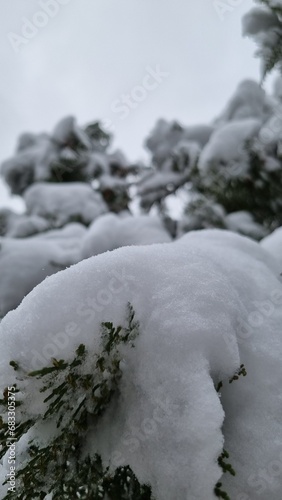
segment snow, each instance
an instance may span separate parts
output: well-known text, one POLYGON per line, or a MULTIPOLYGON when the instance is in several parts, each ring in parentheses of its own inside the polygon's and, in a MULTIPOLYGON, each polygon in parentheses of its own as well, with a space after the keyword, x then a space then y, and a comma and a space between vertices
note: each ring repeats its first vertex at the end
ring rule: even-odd
POLYGON ((280 227, 268 236, 264 238, 261 242, 261 246, 271 254, 278 262, 280 266, 282 273, 282 228, 280 227))
POLYGON ((207 229, 217 227, 225 228, 225 221, 226 213, 224 209, 220 204, 213 202, 205 197, 198 194, 191 194, 189 202, 184 212, 182 219, 178 223, 178 234, 179 236, 189 231, 200 229, 207 229))
POLYGON ((246 142, 258 133, 261 123, 258 119, 246 119, 244 120, 232 121, 222 126, 213 133, 210 140, 202 151, 199 161, 199 167, 201 171, 206 173, 211 168, 229 165, 229 167, 236 166, 240 167, 245 164, 247 169, 246 151, 244 149, 246 142))
POLYGON ((264 227, 259 224, 255 222, 253 216, 249 212, 245 211, 238 211, 227 215, 225 219, 226 227, 231 230, 237 232, 255 239, 255 240, 259 240, 265 236, 268 232, 264 227))
POLYGON ((141 179, 138 184, 137 189, 137 193, 140 198, 142 207, 146 208, 150 208, 157 202, 165 198, 167 202, 167 196, 169 193, 173 193, 180 187, 187 183, 189 176, 187 172, 183 173, 171 172, 165 172, 153 171, 148 174, 141 179))
MULTIPOLYGON (((266 5, 265 7, 251 9, 243 18, 243 34, 246 36, 251 36, 255 41, 258 46, 258 50, 257 52, 261 60, 261 69, 262 77, 265 77, 269 67, 269 63, 273 58, 276 58, 275 53, 277 54, 276 48, 280 43, 282 31, 281 28, 281 22, 278 15, 274 14, 266 5)), ((278 0, 273 0, 273 2, 269 2, 269 7, 274 7, 278 5, 281 10, 281 2, 277 3, 278 0)))
POLYGON ((68 246, 58 242, 49 241, 42 237, 23 238, 25 239, 0 238, 0 273, 1 277, 0 286, 0 318, 4 316, 10 310, 16 308, 27 294, 47 276, 57 272, 78 261, 77 252, 73 245, 68 246))
POLYGON ((146 245, 156 243, 162 243, 169 242, 171 239, 158 216, 153 217, 144 215, 134 217, 125 215, 121 216, 111 213, 102 216, 92 223, 85 235, 82 244, 82 258, 87 258, 95 255, 124 246, 137 245, 146 245))
POLYGON ((61 120, 55 127, 52 134, 52 139, 61 146, 65 146, 75 140, 79 143, 81 147, 87 148, 91 148, 91 142, 89 138, 86 133, 81 130, 77 125, 75 118, 70 116, 61 120))
POLYGON ((214 127, 207 125, 199 125, 187 127, 183 127, 176 122, 168 122, 161 118, 156 124, 150 135, 146 141, 146 145, 153 155, 153 160, 160 169, 166 160, 169 155, 180 142, 186 142, 197 143, 201 148, 208 142, 214 127))
POLYGON ((22 194, 32 182, 37 181, 45 180, 48 175, 50 166, 57 158, 57 149, 54 143, 51 142, 47 134, 41 134, 34 136, 31 134, 26 134, 20 138, 18 150, 13 157, 3 162, 1 166, 1 172, 5 180, 11 188, 13 194, 22 194))
MULTIPOLYGON (((230 460, 237 474, 235 478, 224 474, 224 485, 231 498, 258 499, 263 487, 263 498, 277 500, 282 488, 281 476, 270 469, 272 462, 281 460, 282 434, 280 414, 282 410, 281 386, 282 382, 281 360, 282 354, 281 323, 282 286, 277 271, 277 263, 267 251, 253 241, 227 231, 208 230, 189 233, 175 242, 144 246, 125 247, 90 258, 66 270, 48 278, 31 292, 17 309, 9 313, 0 323, 0 379, 2 388, 13 383, 15 373, 6 361, 14 359, 28 371, 42 367, 53 357, 71 359, 78 344, 83 343, 94 353, 100 350, 100 323, 111 320, 115 325, 124 324, 127 302, 132 304, 141 327, 134 349, 124 349, 123 370, 119 396, 114 399, 96 427, 90 428, 86 452, 101 454, 104 461, 112 467, 130 464, 140 481, 150 483, 157 500, 204 500, 214 498, 213 489, 222 472, 217 463, 223 444, 230 454, 230 460), (230 385, 228 380, 243 362, 248 372, 248 376, 230 385), (221 380, 224 384, 221 398, 213 386, 221 380), (266 468, 268 481, 259 477, 266 468)), ((42 410, 42 394, 35 398, 31 382, 27 402, 30 415, 42 410)))
POLYGON ((73 239, 79 239, 83 237, 87 231, 87 228, 83 225, 79 223, 68 223, 70 224, 66 224, 63 228, 50 230, 41 234, 36 235, 37 238, 52 239, 60 240, 73 239))
POLYGON ((277 103, 274 114, 270 117, 261 129, 259 133, 259 139, 265 147, 270 146, 276 145, 280 142, 282 142, 282 103, 277 103))
POLYGON ((100 151, 94 151, 89 153, 87 167, 87 172, 90 178, 94 177, 98 177, 103 174, 106 175, 111 175, 114 173, 113 170, 118 170, 123 173, 126 173, 129 167, 128 161, 124 155, 120 150, 116 150, 111 153, 106 155, 100 151))
POLYGON ((259 84, 252 80, 243 80, 238 86, 234 94, 227 105, 225 110, 220 117, 216 120, 216 124, 223 124, 230 121, 235 121, 252 118, 264 121, 269 117, 273 110, 271 101, 259 84))
POLYGON ((69 116, 59 121, 51 134, 42 133, 38 134, 27 133, 20 135, 15 155, 3 162, 1 166, 1 172, 5 180, 10 187, 13 194, 22 195, 30 185, 36 182, 55 181, 84 181, 88 182, 93 178, 102 174, 121 175, 126 176, 129 172, 131 167, 122 152, 118 150, 111 152, 105 151, 109 145, 108 137, 103 137, 103 132, 98 123, 91 124, 85 130, 78 126, 74 117, 69 116))
POLYGON ((24 238, 40 232, 45 231, 49 229, 49 225, 48 221, 41 217, 37 216, 31 216, 24 214, 19 214, 12 211, 8 209, 0 209, 0 235, 3 236, 18 238, 24 238))
POLYGON ((62 183, 58 184, 44 183, 36 183, 27 190, 24 197, 26 204, 28 213, 34 215, 40 216, 50 220, 54 225, 59 227, 69 222, 76 221, 82 222, 83 224, 88 225, 96 218, 107 211, 107 208, 100 193, 94 192, 90 185, 83 183, 74 182, 70 183, 62 183))

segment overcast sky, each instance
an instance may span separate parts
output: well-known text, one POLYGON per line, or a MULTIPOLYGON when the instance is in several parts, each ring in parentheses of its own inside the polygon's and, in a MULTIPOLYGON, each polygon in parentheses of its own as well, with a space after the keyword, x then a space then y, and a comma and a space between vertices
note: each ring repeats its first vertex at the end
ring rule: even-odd
MULTIPOLYGON (((241 37, 241 16, 255 4, 252 0, 237 1, 237 6, 229 9, 220 16, 215 6, 219 2, 208 0, 0 0, 1 11, 0 20, 0 56, 1 62, 0 97, 0 160, 12 154, 18 135, 25 131, 50 131, 60 118, 72 114, 83 124, 99 119, 109 121, 115 135, 115 145, 122 148, 132 161, 145 156, 141 145, 158 118, 176 119, 185 124, 208 123, 220 112, 240 81, 246 78, 259 79, 259 61, 253 57, 255 49, 254 43, 241 37), (55 3, 57 8, 42 16, 42 6, 55 3), (130 101, 121 108, 121 102, 130 95, 130 101), (154 76, 157 66, 159 74, 154 76)), ((1 205, 6 202, 6 193, 0 188, 1 205)), ((229 5, 229 0, 222 0, 221 4, 229 5)))

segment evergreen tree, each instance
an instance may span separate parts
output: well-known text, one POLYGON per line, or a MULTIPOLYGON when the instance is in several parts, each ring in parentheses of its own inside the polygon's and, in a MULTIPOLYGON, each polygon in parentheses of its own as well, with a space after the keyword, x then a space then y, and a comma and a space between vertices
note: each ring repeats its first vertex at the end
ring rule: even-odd
POLYGON ((269 72, 276 68, 281 71, 282 51, 282 4, 280 0, 256 0, 259 6, 251 10, 243 19, 243 26, 244 34, 253 37, 258 46, 257 56, 261 59, 262 76, 263 80, 269 72))

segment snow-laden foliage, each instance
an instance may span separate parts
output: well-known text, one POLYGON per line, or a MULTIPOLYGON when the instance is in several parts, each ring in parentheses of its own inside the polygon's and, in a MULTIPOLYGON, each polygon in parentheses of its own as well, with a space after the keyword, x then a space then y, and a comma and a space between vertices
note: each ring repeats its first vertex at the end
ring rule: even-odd
POLYGON ((0 310, 2 316, 18 305, 25 295, 45 277, 87 257, 123 246, 166 242, 191 230, 215 227, 234 231, 260 240, 282 224, 282 127, 281 82, 276 82, 274 96, 268 96, 256 82, 246 80, 240 84, 224 109, 213 124, 186 127, 174 122, 159 120, 146 142, 152 157, 150 166, 139 165, 131 166, 120 152, 111 152, 108 135, 96 123, 86 128, 78 127, 72 118, 61 120, 52 134, 25 134, 20 138, 16 157, 3 163, 2 172, 15 192, 22 192, 26 207, 25 213, 19 215, 3 208, 0 213, 0 234, 7 241, 0 250, 0 267, 3 271, 0 287, 0 310), (62 170, 59 155, 66 151, 74 157, 66 170, 62 170), (42 154, 40 143, 49 144, 48 148, 55 148, 56 161, 42 154), (73 236, 71 245, 64 226, 77 222, 78 234, 73 236), (36 162, 26 163, 26 154, 35 154, 36 162), (49 242, 43 250, 45 238, 49 239, 54 233, 57 241, 49 242), (42 238, 42 251, 38 249, 40 234, 42 238), (33 168, 33 176, 27 176, 29 168, 33 168), (62 255, 61 246, 67 253, 66 257, 62 255))
POLYGON ((243 34, 252 37, 258 45, 257 55, 261 58, 261 71, 263 79, 264 77, 277 66, 281 71, 282 49, 282 5, 281 0, 257 0, 259 6, 252 9, 243 17, 243 34))
MULTIPOLYGON (((81 449, 75 460, 95 459, 98 454, 111 477, 119 467, 130 466, 140 483, 151 485, 153 497, 159 500, 192 498, 201 500, 215 498, 214 491, 227 491, 231 499, 241 494, 251 499, 263 492, 269 500, 277 500, 281 490, 281 475, 268 473, 268 483, 261 479, 261 471, 275 460, 280 464, 282 439, 281 419, 277 418, 281 411, 281 355, 282 288, 279 276, 280 264, 256 243, 228 231, 194 231, 175 242, 155 245, 123 248, 88 259, 47 279, 30 293, 16 310, 9 313, 0 323, 0 383, 3 388, 17 384, 16 398, 21 404, 17 410, 19 422, 34 422, 20 440, 17 449, 19 463, 23 465, 41 455, 58 439, 62 439, 64 425, 69 420, 69 433, 76 421, 76 408, 85 404, 90 411, 104 394, 99 385, 102 381, 93 367, 120 336, 118 325, 126 325, 126 310, 130 302, 139 333, 134 340, 134 348, 119 346, 120 372, 118 388, 98 418, 89 418, 80 443, 81 449), (68 371, 81 344, 89 354, 73 374, 68 371), (230 463, 237 475, 223 474, 223 462, 230 463), (89 380, 89 394, 96 396, 86 404, 88 390, 82 390, 84 378, 89 380), (230 384, 242 370, 242 364, 248 375, 230 384), (30 457, 28 449, 33 439, 36 447, 35 454, 30 457), (223 447, 229 454, 229 460, 224 459, 223 447), (53 411, 44 419, 51 404, 53 411), (108 334, 101 328, 105 324, 108 334)), ((52 474, 41 477, 43 492, 52 484, 52 474)), ((111 381, 111 369, 102 371, 106 391, 111 381)), ((8 468, 7 454, 3 462, 2 475, 3 479, 8 468)), ((44 457, 43 470, 52 466, 44 457)), ((62 462, 65 456, 63 452, 59 457, 62 462)))
POLYGON ((24 238, 38 233, 43 232, 49 229, 50 224, 45 218, 34 215, 20 214, 16 213, 9 209, 0 209, 0 236, 4 236, 16 238, 24 238))
POLYGON ((141 205, 145 208, 157 207, 160 213, 168 213, 171 205, 170 198, 174 195, 181 200, 182 214, 178 221, 178 235, 187 230, 214 227, 230 229, 255 238, 259 239, 282 224, 282 199, 281 186, 282 178, 281 103, 278 83, 276 83, 275 96, 270 96, 255 82, 247 80, 240 84, 224 110, 214 122, 213 127, 205 142, 200 140, 199 127, 195 127, 195 133, 192 141, 185 136, 186 129, 177 124, 160 121, 147 141, 153 154, 151 171, 147 175, 143 175, 138 185, 138 194, 141 199, 141 205))
MULTIPOLYGON (((211 124, 191 126, 159 119, 145 143, 150 155, 149 164, 129 164, 122 152, 111 150, 111 136, 96 122, 82 128, 71 116, 60 121, 51 133, 25 133, 19 139, 15 155, 3 163, 0 171, 13 193, 23 196, 26 211, 20 214, 4 208, 0 212, 0 391, 0 499, 161 500, 253 500, 257 499, 278 500, 282 490, 281 360, 282 278, 282 79, 276 79, 273 95, 268 95, 259 84, 248 79, 240 83, 224 109, 211 124), (16 488, 9 491, 11 460, 16 452, 16 488), (10 419, 14 407, 16 422, 10 419)), ((281 62, 281 0, 264 0, 244 18, 244 31, 258 42, 264 75, 281 62)))
POLYGON ((271 100, 265 93, 263 89, 253 80, 243 80, 238 86, 233 96, 230 100, 222 114, 216 119, 216 124, 224 124, 228 122, 250 119, 256 119, 260 121, 264 121, 272 115, 273 111, 271 100))
POLYGON ((131 305, 129 303, 125 327, 114 327, 112 323, 102 323, 101 328, 101 353, 94 356, 88 352, 83 344, 79 345, 71 362, 67 362, 53 358, 50 366, 27 373, 13 360, 10 364, 24 382, 5 389, 0 404, 4 411, 9 402, 13 401, 18 409, 20 420, 12 431, 8 421, 0 417, 0 426, 1 458, 9 453, 16 440, 22 447, 22 441, 26 444, 26 433, 29 437, 28 450, 24 449, 21 466, 17 472, 17 488, 6 487, 7 493, 6 498, 44 498, 50 493, 53 499, 67 499, 74 498, 98 500, 105 497, 113 499, 124 498, 125 494, 133 500, 148 500, 152 497, 150 487, 141 487, 129 467, 120 467, 111 475, 108 467, 103 470, 103 465, 98 455, 94 457, 82 455, 86 444, 88 427, 87 422, 90 418, 93 423, 102 416, 117 390, 122 373, 120 368, 121 360, 119 349, 120 345, 124 344, 134 347, 133 342, 138 334, 138 323, 131 305), (16 401, 16 397, 27 394, 32 384, 38 401, 42 392, 44 411, 42 415, 26 416, 26 398, 16 401), (43 446, 42 435, 45 430, 53 436, 43 446))
POLYGON ((100 126, 98 121, 84 128, 79 127, 73 117, 66 117, 58 123, 51 134, 35 134, 27 133, 22 135, 19 139, 15 156, 5 161, 2 165, 2 173, 13 193, 22 195, 31 184, 41 182, 87 182, 98 178, 100 183, 105 176, 104 184, 107 184, 107 177, 112 176, 118 180, 123 179, 124 191, 127 187, 126 176, 135 169, 130 166, 123 154, 118 151, 108 153, 110 137, 100 126))
POLYGON ((53 227, 60 227, 71 222, 80 222, 83 224, 88 225, 100 215, 108 211, 100 193, 95 193, 89 184, 73 182, 71 183, 62 183, 58 184, 46 183, 37 183, 28 188, 24 197, 28 214, 42 217, 50 221, 53 227))

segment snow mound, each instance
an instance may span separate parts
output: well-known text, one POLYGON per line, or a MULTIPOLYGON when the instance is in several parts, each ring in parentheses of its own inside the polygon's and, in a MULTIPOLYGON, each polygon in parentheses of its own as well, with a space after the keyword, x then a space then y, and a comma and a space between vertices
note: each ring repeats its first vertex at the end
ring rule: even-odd
MULTIPOLYGON (((210 230, 193 232, 172 243, 138 247, 127 247, 93 257, 47 279, 27 296, 19 307, 4 318, 0 325, 0 387, 12 384, 16 375, 6 360, 15 359, 28 371, 42 367, 53 358, 71 360, 78 344, 83 343, 94 353, 100 350, 100 323, 111 320, 115 325, 124 323, 127 302, 131 302, 140 325, 140 333, 133 349, 125 350, 119 397, 112 402, 97 427, 90 429, 87 452, 101 454, 104 461, 112 467, 130 464, 140 481, 151 483, 156 500, 203 500, 215 498, 212 491, 222 472, 217 463, 223 444, 230 454, 230 460, 237 473, 235 478, 224 474, 224 486, 232 498, 254 499, 263 493, 268 500, 277 500, 281 492, 282 428, 281 420, 282 352, 281 326, 282 320, 282 289, 273 260, 258 244, 246 238, 225 231, 210 230), (243 362, 248 372, 247 377, 230 385, 227 380, 243 362), (221 398, 213 385, 220 380, 224 383, 221 398), (267 482, 259 477, 267 467, 267 482), (276 467, 270 468, 274 462, 280 464, 280 476, 276 467)), ((42 402, 35 398, 31 386, 29 412, 39 412, 42 402)))
POLYGON ((26 192, 24 197, 28 213, 33 215, 37 215, 45 218, 49 220, 56 226, 60 227, 67 223, 76 221, 88 225, 101 214, 105 213, 107 209, 101 195, 93 190, 90 185, 83 183, 74 182, 70 183, 55 184, 47 183, 38 183, 30 187, 26 192))
POLYGON ((100 217, 95 221, 91 225, 86 233, 82 243, 82 258, 87 258, 107 251, 116 249, 123 246, 140 245, 146 245, 156 243, 165 243, 170 241, 171 239, 158 216, 154 217, 144 215, 140 216, 125 216, 121 217, 111 213, 100 217))

